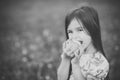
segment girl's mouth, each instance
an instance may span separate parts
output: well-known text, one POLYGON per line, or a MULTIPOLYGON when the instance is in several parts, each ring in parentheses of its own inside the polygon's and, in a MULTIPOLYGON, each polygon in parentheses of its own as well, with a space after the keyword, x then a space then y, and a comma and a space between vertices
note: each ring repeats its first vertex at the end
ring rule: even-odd
POLYGON ((79 41, 81 45, 82 43, 83 45, 83 41, 79 41))
POLYGON ((80 40, 75 39, 77 40, 73 39, 73 41, 77 42, 76 41, 81 45, 84 43, 82 42, 84 41, 80 40))

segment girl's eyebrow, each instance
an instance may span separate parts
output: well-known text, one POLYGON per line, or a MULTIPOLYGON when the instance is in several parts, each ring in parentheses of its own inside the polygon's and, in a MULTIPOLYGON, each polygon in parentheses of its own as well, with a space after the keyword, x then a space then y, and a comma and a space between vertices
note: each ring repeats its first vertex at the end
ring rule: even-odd
MULTIPOLYGON (((76 30, 83 29, 83 27, 82 26, 78 26, 76 29, 76 30)), ((71 29, 67 29, 67 31, 73 31, 71 29)))
POLYGON ((82 29, 84 28, 80 26, 75 29, 82 29))

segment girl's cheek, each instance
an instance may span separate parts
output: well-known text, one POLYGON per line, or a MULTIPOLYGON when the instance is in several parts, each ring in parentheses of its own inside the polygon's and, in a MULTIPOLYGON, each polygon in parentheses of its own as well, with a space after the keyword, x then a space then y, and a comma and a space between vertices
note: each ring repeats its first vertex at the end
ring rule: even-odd
POLYGON ((69 33, 68 35, 70 40, 72 37, 69 33))
POLYGON ((70 40, 71 39, 75 37, 76 36, 72 34, 68 34, 70 40))

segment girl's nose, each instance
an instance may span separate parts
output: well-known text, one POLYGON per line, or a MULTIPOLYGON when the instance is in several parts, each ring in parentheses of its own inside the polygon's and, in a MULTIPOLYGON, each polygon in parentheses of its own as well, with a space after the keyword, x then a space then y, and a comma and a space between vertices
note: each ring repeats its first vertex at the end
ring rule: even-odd
POLYGON ((80 36, 76 33, 74 33, 70 35, 70 39, 76 39, 80 36))

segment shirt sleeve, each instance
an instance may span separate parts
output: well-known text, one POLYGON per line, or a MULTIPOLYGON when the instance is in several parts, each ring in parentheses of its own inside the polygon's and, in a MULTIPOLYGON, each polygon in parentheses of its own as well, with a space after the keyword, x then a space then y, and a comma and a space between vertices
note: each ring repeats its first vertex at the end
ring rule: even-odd
POLYGON ((104 80, 104 79, 107 75, 109 71, 109 64, 106 58, 100 53, 97 53, 93 54, 86 54, 81 56, 79 66, 80 64, 81 71, 84 77, 85 77, 89 80, 104 80))

